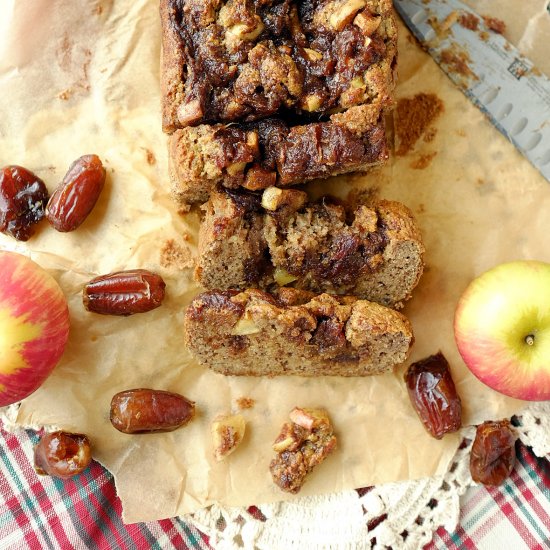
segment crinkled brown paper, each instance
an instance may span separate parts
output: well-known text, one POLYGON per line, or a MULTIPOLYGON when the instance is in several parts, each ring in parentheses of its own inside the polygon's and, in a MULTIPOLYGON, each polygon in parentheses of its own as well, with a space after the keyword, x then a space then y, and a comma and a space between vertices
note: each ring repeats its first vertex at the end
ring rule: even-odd
MULTIPOLYGON (((184 514, 217 501, 229 505, 247 505, 292 498, 273 487, 268 469, 272 443, 292 406, 326 406, 339 436, 339 449, 313 474, 300 495, 337 491, 377 483, 435 475, 444 472, 458 444, 454 435, 437 442, 427 435, 413 412, 404 388, 403 372, 364 379, 322 378, 227 378, 196 365, 183 345, 182 328, 185 306, 198 291, 189 265, 196 250, 198 215, 180 216, 169 195, 165 136, 161 133, 159 82, 160 30, 157 2, 150 0, 4 0, 0 6, 0 164, 23 164, 44 179, 51 192, 74 159, 85 153, 97 153, 108 167, 107 185, 91 217, 75 233, 58 234, 44 222, 29 243, 20 243, 0 234, 0 247, 26 253, 56 276, 68 299, 72 324, 70 340, 62 361, 42 388, 22 403, 17 420, 22 425, 53 425, 90 434, 96 458, 114 474, 128 523, 184 514), (129 436, 118 432, 109 424, 109 403, 114 392, 135 387, 152 387, 180 392, 197 402, 198 417, 187 427, 168 434, 129 436), (167 282, 167 298, 161 309, 124 319, 84 312, 80 291, 87 280, 109 271, 140 267, 160 272, 167 282), (254 398, 256 406, 244 412, 249 425, 243 446, 224 463, 213 461, 209 425, 215 414, 234 409, 237 397, 254 398), (162 257, 161 251, 171 239, 174 254, 162 257)), ((453 313, 458 297, 472 277, 501 262, 524 257, 550 261, 548 214, 550 210, 550 186, 463 96, 402 28, 400 39, 400 97, 422 92, 436 93, 445 104, 444 114, 435 122, 436 138, 429 143, 420 141, 408 156, 395 159, 392 175, 340 178, 340 186, 370 188, 382 197, 404 201, 414 212, 423 231, 427 252, 427 271, 406 310, 414 325, 416 340, 411 360, 416 360, 441 349, 449 359, 464 405, 465 424, 511 415, 524 405, 487 389, 468 373, 455 347, 452 328, 453 313), (410 167, 420 155, 437 153, 424 171, 410 167)), ((548 72, 547 51, 549 20, 544 1, 521 3, 511 0, 475 2, 479 11, 503 17, 510 25, 509 36, 548 72)))

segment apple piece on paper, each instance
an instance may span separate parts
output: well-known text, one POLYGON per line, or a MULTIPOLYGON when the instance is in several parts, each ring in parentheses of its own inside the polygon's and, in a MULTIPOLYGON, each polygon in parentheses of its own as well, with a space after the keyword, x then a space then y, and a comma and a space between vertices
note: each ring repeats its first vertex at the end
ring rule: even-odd
POLYGON ((69 314, 66 300, 61 289, 53 277, 37 264, 21 254, 0 250, 0 406, 6 406, 24 399, 38 388, 49 375, 63 354, 69 333, 69 314))
POLYGON ((467 366, 476 377, 488 386, 499 392, 514 398, 533 401, 550 400, 550 263, 531 260, 519 260, 496 266, 473 280, 460 298, 456 311, 454 322, 455 338, 460 353, 467 366))

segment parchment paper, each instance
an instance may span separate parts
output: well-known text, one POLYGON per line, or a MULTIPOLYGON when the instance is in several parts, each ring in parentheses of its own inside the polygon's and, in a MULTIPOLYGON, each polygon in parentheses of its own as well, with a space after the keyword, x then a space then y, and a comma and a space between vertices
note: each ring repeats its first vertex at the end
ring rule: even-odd
MULTIPOLYGON (((409 403, 402 379, 404 367, 390 375, 362 379, 226 378, 196 365, 182 344, 182 323, 185 306, 200 289, 192 280, 191 261, 196 249, 198 214, 180 216, 169 195, 165 136, 161 132, 159 85, 160 28, 157 2, 150 0, 4 0, 0 7, 0 164, 22 164, 42 177, 52 192, 75 157, 96 152, 108 167, 107 185, 91 217, 75 233, 58 234, 45 223, 26 245, 0 234, 0 247, 30 255, 56 277, 68 298, 72 324, 69 344, 64 357, 44 386, 22 403, 17 421, 23 425, 53 425, 90 434, 96 458, 114 474, 126 521, 154 520, 192 511, 216 501, 229 505, 246 505, 291 498, 274 487, 268 471, 272 443, 293 405, 327 407, 339 438, 339 448, 310 478, 300 495, 337 491, 377 483, 434 475, 445 470, 458 442, 452 435, 437 442, 424 432, 409 403), (197 401, 198 416, 189 426, 169 434, 131 436, 118 433, 108 421, 110 399, 115 392, 134 387, 151 387, 179 392, 197 401), (167 282, 167 298, 161 309, 128 318, 104 317, 83 311, 80 289, 88 279, 109 271, 141 267, 160 272, 167 282), (208 424, 217 413, 235 409, 235 400, 242 396, 256 400, 254 408, 244 411, 249 429, 241 448, 223 464, 213 461, 208 424), (160 251, 170 239, 177 253, 169 264, 160 251)), ((444 114, 436 121, 434 141, 420 143, 408 156, 395 159, 392 176, 340 178, 327 187, 364 188, 383 197, 402 200, 416 213, 427 247, 427 271, 406 310, 417 334, 411 362, 441 349, 449 359, 464 405, 464 423, 509 416, 524 404, 491 392, 468 373, 457 352, 452 333, 453 312, 458 297, 472 278, 497 263, 521 257, 550 261, 547 243, 550 187, 529 163, 498 133, 401 29, 399 97, 421 92, 436 93, 445 104, 444 114), (410 168, 419 155, 437 153, 426 170, 410 168)), ((510 36, 548 71, 547 40, 550 23, 542 1, 523 3, 518 16, 517 1, 474 1, 480 11, 500 16, 510 24, 510 36)))

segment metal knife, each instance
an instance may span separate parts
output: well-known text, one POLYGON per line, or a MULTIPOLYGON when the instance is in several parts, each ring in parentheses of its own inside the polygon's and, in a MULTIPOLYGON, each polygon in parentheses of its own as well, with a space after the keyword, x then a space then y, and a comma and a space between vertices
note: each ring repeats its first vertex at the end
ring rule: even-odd
POLYGON ((488 117, 497 129, 512 142, 515 146, 543 175, 550 183, 550 80, 500 34, 490 30, 483 18, 469 7, 458 0, 394 0, 394 7, 415 36, 445 72, 488 117))

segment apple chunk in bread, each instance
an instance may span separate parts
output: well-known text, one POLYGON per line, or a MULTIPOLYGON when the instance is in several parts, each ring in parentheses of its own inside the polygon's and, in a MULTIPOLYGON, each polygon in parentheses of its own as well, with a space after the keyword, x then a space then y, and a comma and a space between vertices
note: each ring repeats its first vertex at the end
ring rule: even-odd
POLYGON ((550 399, 550 264, 539 261, 521 260, 503 264, 491 269, 472 281, 460 299, 455 315, 454 329, 458 348, 467 366, 477 378, 490 387, 506 395, 520 399, 537 401, 550 399))

